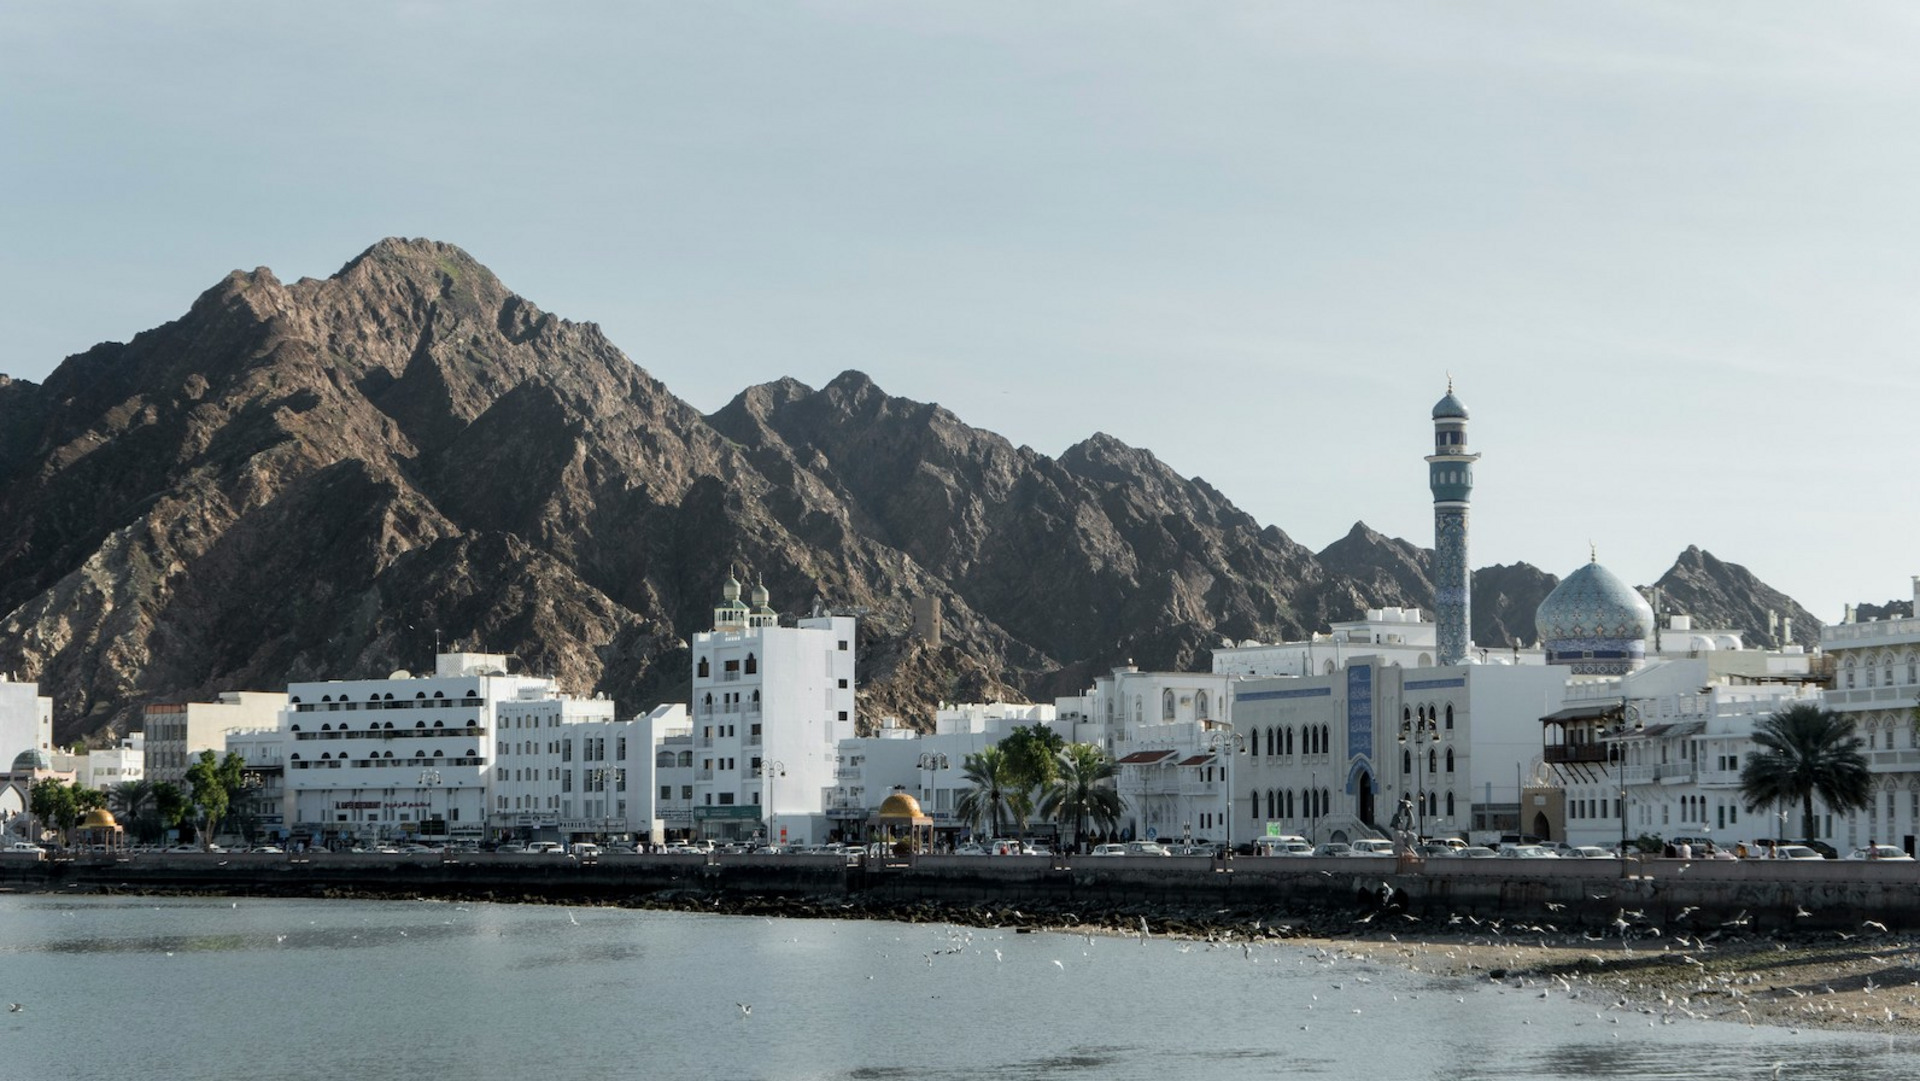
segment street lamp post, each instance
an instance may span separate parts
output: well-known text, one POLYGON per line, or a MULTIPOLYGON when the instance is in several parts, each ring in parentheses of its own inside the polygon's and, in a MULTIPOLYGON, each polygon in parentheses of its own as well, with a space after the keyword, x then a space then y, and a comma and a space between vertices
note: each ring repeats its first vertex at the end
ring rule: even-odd
MULTIPOLYGON (((1230 722, 1218 720, 1208 720, 1201 722, 1209 727, 1210 733, 1208 744, 1210 751, 1218 751, 1223 742, 1227 748, 1229 760, 1243 749, 1243 741, 1230 722), (1221 733, 1213 729, 1226 729, 1224 742, 1221 733)), ((1232 829, 1233 825, 1233 788, 1227 767, 1223 764, 1221 768, 1221 777, 1225 798, 1225 852, 1227 857, 1231 858, 1233 851, 1232 829)))
POLYGON ((786 768, 783 761, 774 760, 763 763, 763 785, 766 802, 764 810, 768 846, 781 843, 776 829, 775 794, 775 780, 785 775, 786 768))
POLYGON ((1421 705, 1416 716, 1403 719, 1400 729, 1399 741, 1403 748, 1411 744, 1416 776, 1416 845, 1425 837, 1424 820, 1426 805, 1423 771, 1425 749, 1421 744, 1430 743, 1437 744, 1441 739, 1437 718, 1429 715, 1425 707, 1421 705))
POLYGON ((919 755, 916 764, 919 770, 929 775, 921 783, 921 794, 923 802, 923 810, 931 816, 932 811, 927 809, 937 802, 934 798, 932 776, 936 772, 951 769, 951 763, 947 754, 938 752, 927 752, 919 755))

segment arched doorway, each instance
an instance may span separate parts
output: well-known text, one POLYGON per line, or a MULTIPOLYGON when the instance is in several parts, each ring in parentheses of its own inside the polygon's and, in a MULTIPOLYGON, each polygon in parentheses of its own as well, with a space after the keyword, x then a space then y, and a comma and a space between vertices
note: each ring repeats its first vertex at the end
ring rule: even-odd
POLYGON ((1371 827, 1375 826, 1374 815, 1374 793, 1370 773, 1363 769, 1356 774, 1357 815, 1361 821, 1371 827))
POLYGON ((1541 840, 1552 840, 1550 823, 1548 817, 1543 813, 1537 813, 1533 821, 1530 833, 1541 840))

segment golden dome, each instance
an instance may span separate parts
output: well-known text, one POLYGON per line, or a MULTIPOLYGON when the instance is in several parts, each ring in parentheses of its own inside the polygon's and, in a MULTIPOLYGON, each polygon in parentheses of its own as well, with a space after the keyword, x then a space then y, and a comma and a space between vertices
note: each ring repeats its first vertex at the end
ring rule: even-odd
POLYGON ((78 826, 84 829, 118 829, 118 824, 112 813, 104 808, 97 808, 87 813, 78 826))
POLYGON ((883 801, 878 812, 878 817, 882 819, 919 819, 924 817, 920 806, 913 797, 903 792, 895 792, 883 801))

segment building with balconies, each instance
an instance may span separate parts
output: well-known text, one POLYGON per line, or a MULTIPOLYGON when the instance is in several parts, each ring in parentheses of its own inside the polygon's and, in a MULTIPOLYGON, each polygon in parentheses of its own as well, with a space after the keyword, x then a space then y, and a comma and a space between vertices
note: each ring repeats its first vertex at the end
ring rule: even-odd
MULTIPOLYGON (((554 679, 509 673, 506 655, 458 652, 438 655, 430 677, 395 671, 389 678, 295 683, 289 686, 284 717, 287 734, 286 785, 291 794, 293 839, 321 845, 430 835, 476 841, 484 835, 489 813, 490 768, 511 738, 498 727, 496 710, 508 702, 532 703, 560 696, 554 679)), ((530 731, 516 739, 537 739, 530 731)))
MULTIPOLYGON (((1855 847, 1871 839, 1900 846, 1914 854, 1920 830, 1920 617, 1910 616, 1857 622, 1850 607, 1844 622, 1822 627, 1820 643, 1834 680, 1824 699, 1827 708, 1855 721, 1874 780, 1870 809, 1835 820, 1831 833, 1855 847)), ((1912 578, 1914 607, 1908 610, 1920 616, 1920 575, 1912 578)))

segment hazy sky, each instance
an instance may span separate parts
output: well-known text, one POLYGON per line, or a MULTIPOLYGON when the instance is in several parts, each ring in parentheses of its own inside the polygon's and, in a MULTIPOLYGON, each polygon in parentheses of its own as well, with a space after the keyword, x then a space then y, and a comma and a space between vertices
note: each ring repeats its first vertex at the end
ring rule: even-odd
POLYGON ((328 274, 384 235, 456 242, 545 310, 598 323, 634 360, 705 412, 750 385, 788 375, 818 387, 846 368, 1052 456, 1097 430, 1145 448, 1316 550, 1358 521, 1430 545, 1429 410, 1452 372, 1480 453, 1471 552, 1476 566, 1524 560, 1565 575, 1597 544, 1602 561, 1631 582, 1650 583, 1688 543, 1745 566, 1832 621, 1844 602, 1909 596, 1920 517, 1913 489, 1920 277, 1920 9, 1897 3, 1103 3, 1075 4, 9 4, 0 15, 1 372, 40 381, 65 355, 175 319, 227 270, 265 265, 285 280, 328 274))

